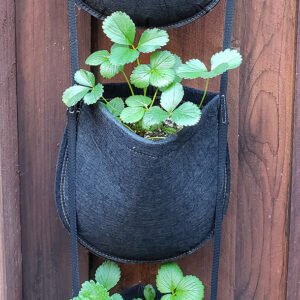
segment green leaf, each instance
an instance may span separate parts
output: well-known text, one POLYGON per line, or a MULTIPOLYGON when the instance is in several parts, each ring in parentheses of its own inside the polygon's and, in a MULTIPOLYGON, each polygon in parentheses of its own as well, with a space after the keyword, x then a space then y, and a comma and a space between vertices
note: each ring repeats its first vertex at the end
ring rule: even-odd
POLYGON ((96 66, 100 65, 106 61, 108 60, 109 56, 109 52, 106 50, 99 50, 101 51, 97 51, 88 56, 88 57, 85 62, 87 65, 96 66))
POLYGON ((164 30, 153 28, 154 29, 149 29, 143 32, 139 41, 137 49, 141 52, 146 53, 148 53, 156 50, 164 46, 168 43, 169 39, 168 33, 164 30))
POLYGON ((192 59, 185 64, 178 68, 177 75, 183 78, 188 79, 194 79, 200 77, 206 79, 212 78, 220 75, 230 69, 236 68, 241 64, 242 60, 241 56, 237 50, 226 49, 225 51, 222 51, 212 56, 211 61, 211 71, 208 71, 205 65, 200 61, 196 59, 192 59))
POLYGON ((109 102, 110 106, 106 104, 106 107, 109 112, 114 116, 116 117, 120 116, 120 115, 124 108, 124 103, 122 98, 117 97, 115 98, 114 98, 110 101, 109 102), (114 108, 116 109, 113 109, 114 108))
POLYGON ((161 266, 158 272, 156 279, 156 283, 158 290, 162 293, 172 293, 176 288, 178 284, 182 279, 183 278, 183 274, 179 266, 175 263, 166 263, 161 266))
POLYGON ((176 300, 202 300, 204 297, 204 287, 202 283, 197 277, 189 275, 190 276, 185 276, 179 283, 176 288, 176 300))
POLYGON ((173 69, 174 66, 176 61, 175 56, 173 55, 168 51, 158 51, 151 55, 150 60, 150 65, 152 69, 150 73, 150 84, 156 87, 162 88, 171 84, 175 78, 175 72, 173 69))
POLYGON ((134 123, 142 119, 144 115, 145 111, 146 110, 142 107, 126 107, 122 112, 120 116, 121 120, 126 123, 134 123))
POLYGON ((156 291, 155 290, 151 284, 149 284, 145 286, 144 291, 144 296, 146 300, 154 300, 156 295, 156 291))
POLYGON ((177 83, 180 83, 182 80, 182 78, 176 74, 177 70, 182 66, 182 61, 180 57, 175 54, 172 55, 175 57, 175 63, 173 67, 173 69, 175 72, 175 77, 172 82, 172 83, 166 86, 158 88, 161 89, 159 90, 163 92, 170 88, 177 83))
POLYGON ((177 131, 175 128, 169 127, 163 127, 163 131, 166 133, 172 135, 170 134, 174 134, 178 132, 177 131))
POLYGON ((204 64, 204 63, 197 59, 191 59, 177 69, 177 75, 185 79, 193 79, 201 77, 204 78, 209 78, 207 77, 206 77, 208 72, 206 67, 204 64))
POLYGON ((167 86, 171 84, 175 78, 175 71, 172 69, 159 69, 161 70, 156 69, 151 73, 150 77, 150 81, 151 85, 156 86, 154 87, 162 88, 167 86))
POLYGON ((201 115, 201 112, 197 105, 191 102, 185 102, 175 110, 173 112, 171 116, 172 121, 181 126, 192 126, 198 123, 200 119, 201 115))
POLYGON ((167 51, 158 51, 151 55, 150 60, 150 64, 152 68, 152 69, 156 69, 160 70, 165 69, 170 69, 174 67, 176 60, 174 56, 171 52, 167 51))
POLYGON ((144 300, 141 298, 134 298, 131 300, 144 300))
POLYGON ((150 97, 139 95, 135 95, 127 98, 125 102, 126 102, 127 106, 132 107, 147 107, 151 102, 152 101, 150 97))
POLYGON ((163 92, 162 91, 160 103, 161 105, 166 111, 171 112, 177 107, 182 100, 184 95, 184 92, 183 87, 180 83, 176 83, 169 88, 163 92))
POLYGON ((151 73, 151 68, 147 65, 138 65, 133 71, 130 77, 130 79, 131 83, 135 85, 138 88, 145 88, 149 86, 151 73))
POLYGON ((90 87, 94 87, 95 85, 95 78, 94 74, 88 71, 81 69, 75 73, 74 78, 75 80, 78 84, 90 87))
POLYGON ((157 106, 153 106, 147 111, 145 113, 143 120, 143 124, 147 127, 149 127, 160 123, 165 121, 168 118, 169 114, 157 106))
POLYGON ((173 67, 173 69, 176 71, 179 67, 183 66, 181 65, 183 64, 181 59, 178 55, 174 54, 173 55, 175 58, 175 63, 173 67))
POLYGON ((181 58, 178 56, 174 54, 173 54, 175 58, 175 64, 173 68, 176 74, 174 81, 175 83, 179 83, 183 80, 182 79, 181 77, 177 75, 177 71, 182 65, 183 64, 181 58))
POLYGON ((114 294, 109 298, 112 300, 123 300, 123 298, 120 294, 116 293, 114 294))
POLYGON ((100 83, 96 85, 94 89, 92 89, 92 91, 84 96, 84 103, 86 103, 88 105, 96 103, 101 97, 103 94, 104 88, 102 84, 100 83))
POLYGON ((117 44, 114 44, 111 49, 110 62, 114 65, 124 65, 132 62, 136 60, 139 56, 139 52, 138 50, 129 48, 129 46, 117 44))
POLYGON ((103 30, 107 37, 111 39, 114 42, 123 45, 133 45, 135 37, 136 30, 135 26, 133 22, 128 15, 122 12, 118 11, 112 14, 106 18, 103 22, 103 30))
POLYGON ((211 72, 215 74, 215 76, 219 75, 230 69, 233 69, 239 67, 242 62, 242 57, 240 53, 236 50, 228 49, 224 50, 226 51, 222 51, 213 55, 211 59, 211 72))
POLYGON ((102 77, 110 79, 112 78, 119 73, 122 69, 122 68, 123 67, 114 65, 108 60, 101 64, 100 68, 100 72, 102 76, 102 77))
POLYGON ((80 101, 90 90, 91 88, 83 86, 77 85, 75 85, 65 90, 62 97, 62 101, 64 102, 66 106, 70 107, 74 105, 80 101))
MULTIPOLYGON (((110 55, 108 51, 107 51, 101 56, 100 73, 102 76, 102 77, 110 79, 116 75, 122 70, 123 70, 123 66, 121 66, 115 65, 110 62, 110 55)), ((91 58, 95 60, 97 59, 95 58, 91 58)), ((99 52, 101 52, 100 50, 99 52)), ((99 55, 100 57, 100 54, 99 55)))
POLYGON ((167 294, 165 295, 160 299, 163 300, 175 300, 175 298, 176 296, 171 294, 167 294))
POLYGON ((82 289, 80 290, 78 298, 81 300, 108 300, 110 299, 109 295, 107 291, 103 286, 98 283, 95 283, 95 282, 91 280, 92 281, 87 281, 82 285, 82 289))
POLYGON ((175 57, 168 51, 158 51, 151 56, 150 61, 150 66, 146 65, 140 65, 135 68, 132 73, 130 78, 132 83, 139 88, 145 88, 149 86, 149 83, 154 86, 160 88, 168 86, 172 83, 176 75, 174 70, 172 69, 175 63, 175 57))
POLYGON ((100 284, 103 285, 106 290, 110 290, 112 288, 117 284, 120 279, 121 274, 119 266, 115 263, 110 261, 105 261, 97 270, 95 276, 96 281, 100 284))

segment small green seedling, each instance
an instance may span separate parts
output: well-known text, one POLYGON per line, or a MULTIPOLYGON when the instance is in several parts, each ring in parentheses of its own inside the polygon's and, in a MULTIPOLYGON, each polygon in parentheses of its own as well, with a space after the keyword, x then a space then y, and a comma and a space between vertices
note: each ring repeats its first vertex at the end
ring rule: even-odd
POLYGON ((136 26, 127 14, 118 11, 107 17, 103 23, 103 30, 107 37, 114 43, 109 51, 103 50, 92 53, 86 60, 87 65, 99 67, 100 75, 104 78, 110 79, 122 72, 132 95, 126 99, 119 98, 108 99, 104 98, 104 86, 100 83, 96 84, 94 74, 88 71, 82 70, 77 71, 74 78, 77 84, 67 89, 63 94, 62 100, 69 107, 75 105, 81 100, 88 105, 94 104, 98 101, 121 123, 132 131, 144 137, 147 132, 161 131, 166 135, 174 134, 183 127, 196 125, 201 117, 201 109, 208 89, 209 79, 218 76, 231 69, 237 68, 242 63, 242 58, 238 51, 229 49, 215 54, 211 59, 211 71, 198 59, 192 59, 183 64, 180 57, 166 50, 158 50, 168 43, 170 37, 166 31, 156 28, 145 30, 136 43, 136 26), (206 80, 205 89, 202 98, 198 104, 188 101, 182 103, 184 96, 184 89, 181 83, 182 79, 195 79, 201 78, 206 80), (151 53, 149 64, 141 64, 139 59, 140 53, 151 53), (131 63, 137 63, 129 78, 125 73, 124 66, 131 63), (155 89, 154 96, 149 96, 148 89, 151 85, 155 89))
MULTIPOLYGON (((151 284, 149 284, 145 286, 144 291, 144 296, 145 300, 155 300, 156 295, 156 291, 155 290, 151 284)), ((144 300, 141 298, 134 298, 131 300, 144 300)))

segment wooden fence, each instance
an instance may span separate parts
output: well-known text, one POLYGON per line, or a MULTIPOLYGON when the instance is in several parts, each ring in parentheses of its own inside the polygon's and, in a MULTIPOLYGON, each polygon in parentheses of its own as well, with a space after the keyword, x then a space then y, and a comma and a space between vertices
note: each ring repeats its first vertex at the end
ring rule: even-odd
MULTIPOLYGON (((220 270, 219 299, 254 300, 300 300, 300 88, 300 81, 297 75, 300 69, 300 33, 298 23, 298 0, 237 0, 233 36, 233 47, 239 49, 244 57, 244 62, 240 69, 231 72, 229 85, 230 143, 232 174, 232 190, 229 208, 225 219, 220 270)), ((54 179, 56 159, 65 122, 65 108, 61 101, 62 91, 70 84, 67 12, 67 0, 1 0, 0 5, 0 165, 0 300, 65 300, 71 297, 71 282, 69 238, 57 216, 54 198, 54 179)), ((186 59, 197 57, 207 61, 212 54, 221 49, 225 2, 222 0, 216 8, 206 16, 187 26, 169 31, 171 38, 169 49, 186 59)), ((109 43, 101 31, 101 23, 80 10, 79 15, 79 35, 80 57, 84 60, 91 51, 108 47, 109 43)), ((206 296, 209 292, 212 252, 212 241, 198 251, 178 262, 186 273, 198 275, 206 286, 206 296)), ((120 290, 140 282, 154 282, 158 264, 135 265, 121 264, 123 274, 120 290)), ((81 247, 80 252, 81 280, 89 278, 101 261, 81 247)), ((213 81, 210 89, 217 90, 219 81, 213 81)), ((199 81, 192 86, 203 89, 203 83, 199 81)))

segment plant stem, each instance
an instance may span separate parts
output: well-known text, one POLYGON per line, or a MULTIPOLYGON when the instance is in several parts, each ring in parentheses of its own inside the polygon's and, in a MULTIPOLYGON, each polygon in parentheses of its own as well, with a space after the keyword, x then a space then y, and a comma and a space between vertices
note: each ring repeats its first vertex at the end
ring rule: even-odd
MULTIPOLYGON (((119 111, 115 108, 102 96, 102 98, 106 103, 108 105, 113 109, 119 113, 120 115, 120 111, 119 111)), ((122 122, 121 123, 122 125, 127 128, 134 133, 136 132, 129 127, 129 126, 122 122)))
POLYGON ((122 72, 125 79, 129 87, 132 94, 133 96, 134 94, 134 93, 131 85, 129 81, 127 76, 126 75, 124 71, 120 71, 122 72))
POLYGON ((138 57, 137 60, 137 65, 140 65, 140 62, 138 57))
POLYGON ((199 109, 201 109, 201 107, 205 98, 207 92, 209 81, 209 79, 207 79, 204 92, 203 96, 199 105, 199 109))
POLYGON ((167 137, 147 137, 147 139, 151 140, 160 139, 164 139, 167 137))
POLYGON ((154 95, 151 103, 150 108, 152 107, 156 98, 158 92, 158 88, 157 88, 154 95))
POLYGON ((124 123, 121 122, 121 124, 127 128, 134 133, 136 132, 129 127, 129 126, 124 123))
POLYGON ((119 111, 114 107, 102 96, 102 98, 108 106, 109 106, 114 110, 120 114, 122 112, 119 111))
POLYGON ((146 96, 147 92, 147 88, 144 88, 144 96, 146 96))

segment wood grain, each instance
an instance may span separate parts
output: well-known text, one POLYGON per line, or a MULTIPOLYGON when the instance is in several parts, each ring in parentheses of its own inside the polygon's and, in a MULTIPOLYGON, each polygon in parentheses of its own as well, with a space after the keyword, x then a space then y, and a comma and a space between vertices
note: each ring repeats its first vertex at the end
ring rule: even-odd
POLYGON ((285 299, 286 295, 287 263, 287 244, 290 172, 293 101, 294 74, 296 15, 296 0, 285 0, 273 1, 266 1, 241 1, 240 13, 241 17, 241 49, 245 59, 240 71, 240 87, 239 132, 239 153, 237 219, 235 289, 234 299, 253 299, 257 300, 266 299, 278 300, 285 299))
MULTIPOLYGON (((25 1, 18 0, 16 4, 17 16, 17 79, 19 146, 21 201, 22 244, 23 262, 23 300, 43 299, 56 300, 70 299, 71 293, 71 267, 69 237, 58 217, 55 204, 54 191, 54 181, 56 160, 65 123, 65 108, 61 101, 62 91, 70 85, 69 40, 67 12, 67 1, 50 0, 42 1, 29 0, 25 1)), ((84 13, 79 13, 79 29, 80 57, 85 57, 90 50, 90 17, 84 13)), ((86 250, 81 249, 80 257, 81 261, 81 279, 85 281, 88 277, 88 255, 86 250)))
POLYGON ((296 50, 296 60, 295 83, 294 108, 293 131, 293 150, 292 167, 291 190, 290 213, 289 236, 289 252, 287 290, 287 300, 300 299, 300 255, 299 257, 300 249, 300 173, 300 102, 300 80, 299 76, 300 68, 300 20, 299 1, 298 3, 298 22, 296 50))
POLYGON ((16 80, 16 64, 15 41, 15 1, 9 0, 0 1, 0 96, 0 189, 0 300, 22 300, 22 266, 21 243, 20 211, 19 202, 18 150, 17 115, 16 80))
MULTIPOLYGON (((238 110, 239 104, 238 100, 239 92, 238 94, 239 71, 233 71, 230 75, 229 107, 230 119, 231 123, 229 136, 232 159, 232 187, 231 202, 228 211, 228 215, 225 219, 224 227, 224 234, 222 244, 222 252, 219 287, 223 299, 233 299, 234 291, 235 269, 235 219, 237 172, 237 165, 238 137, 237 133, 238 123, 238 110)), ((211 55, 222 49, 223 29, 225 6, 225 1, 221 1, 221 3, 211 12, 206 16, 189 25, 180 28, 169 30, 170 41, 166 48, 172 52, 181 56, 184 61, 193 58, 199 58, 209 66, 211 55)), ((209 295, 212 258, 212 243, 210 242, 195 253, 179 261, 180 266, 186 274, 193 274, 199 276, 206 286, 206 295, 209 295)), ((148 283, 155 283, 155 275, 160 264, 127 265, 121 264, 122 274, 123 274, 119 289, 121 290, 139 282, 148 283)), ((103 35, 101 28, 101 22, 93 20, 92 25, 92 50, 109 49, 112 43, 103 35)), ((184 84, 197 88, 203 88, 204 84, 203 80, 194 81, 184 81, 184 84)), ((97 266, 101 263, 101 259, 91 256, 91 277, 97 266)), ((239 26, 235 26, 233 37, 233 46, 238 48, 238 38, 239 26)), ((213 91, 217 91, 219 87, 219 80, 212 80, 209 89, 213 91)), ((147 63, 149 56, 143 54, 141 61, 147 63)), ((124 81, 122 76, 117 76, 113 81, 124 81)), ((131 69, 126 67, 126 71, 130 73, 131 69)), ((138 36, 142 33, 138 30, 138 36)))

